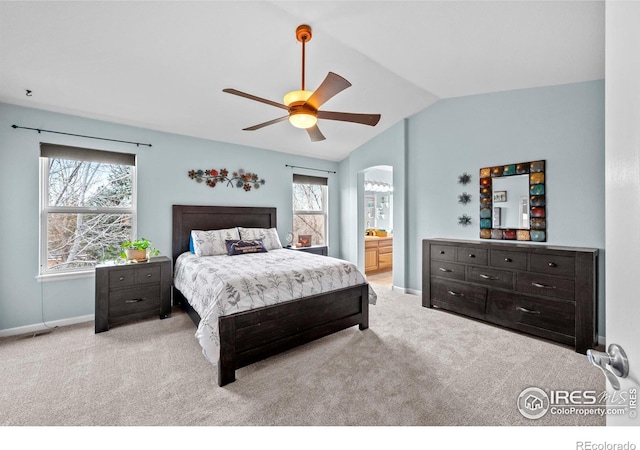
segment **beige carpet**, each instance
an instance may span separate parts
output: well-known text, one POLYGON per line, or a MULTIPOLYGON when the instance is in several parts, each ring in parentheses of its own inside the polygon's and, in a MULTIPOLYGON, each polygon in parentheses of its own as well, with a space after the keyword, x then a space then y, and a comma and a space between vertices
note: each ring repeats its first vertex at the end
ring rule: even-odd
POLYGON ((167 320, 151 319, 121 326, 97 335, 93 333, 93 322, 56 329, 50 334, 33 337, 13 337, 0 339, 0 425, 313 425, 604 425, 604 418, 548 415, 536 421, 523 418, 516 408, 516 399, 524 388, 605 390, 604 376, 581 355, 570 349, 440 311, 422 308, 419 296, 399 294, 384 286, 375 286, 380 301, 370 309, 370 329, 362 332, 354 327, 237 371, 237 381, 223 388, 217 387, 216 369, 205 360, 194 337, 195 326, 179 309, 167 320))

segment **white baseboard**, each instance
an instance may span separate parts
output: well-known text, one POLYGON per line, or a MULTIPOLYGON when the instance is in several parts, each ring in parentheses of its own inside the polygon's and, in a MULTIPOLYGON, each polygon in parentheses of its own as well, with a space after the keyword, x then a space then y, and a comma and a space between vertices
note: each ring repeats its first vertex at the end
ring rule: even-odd
POLYGON ((421 291, 416 290, 408 288, 405 288, 397 286, 392 286, 392 290, 397 291, 404 294, 408 294, 421 296, 422 295, 421 291))
POLYGON ((598 341, 597 339, 598 345, 604 346, 606 343, 606 336, 598 336, 598 341))
POLYGON ((53 328, 65 326, 92 321, 95 319, 95 314, 82 316, 54 321, 49 321, 45 323, 41 323, 19 327, 4 330, 0 330, 0 337, 5 337, 39 332, 51 330, 53 328))

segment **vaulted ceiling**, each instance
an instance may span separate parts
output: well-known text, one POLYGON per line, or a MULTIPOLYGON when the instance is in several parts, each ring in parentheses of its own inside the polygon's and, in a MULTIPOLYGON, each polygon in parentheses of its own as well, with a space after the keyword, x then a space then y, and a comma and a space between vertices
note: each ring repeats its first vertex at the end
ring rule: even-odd
POLYGON ((0 3, 0 101, 157 130, 337 161, 384 130, 441 99, 500 91, 604 79, 604 1, 194 1, 130 2, 4 1, 0 3), (312 26, 313 38, 306 46, 306 88, 314 91, 330 70, 349 80, 353 85, 328 101, 322 109, 351 112, 379 113, 383 116, 376 127, 325 120, 317 122, 327 140, 311 143, 308 134, 285 121, 256 131, 241 131, 247 127, 283 116, 281 109, 221 92, 225 88, 233 88, 281 103, 283 94, 301 87, 301 45, 296 39, 295 28, 302 23, 312 26))

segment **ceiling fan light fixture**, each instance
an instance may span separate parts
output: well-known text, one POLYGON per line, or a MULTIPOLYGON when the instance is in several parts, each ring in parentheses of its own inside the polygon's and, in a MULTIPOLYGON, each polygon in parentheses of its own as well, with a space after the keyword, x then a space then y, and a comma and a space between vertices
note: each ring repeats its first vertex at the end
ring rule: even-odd
POLYGON ((283 99, 285 106, 292 106, 295 104, 304 104, 313 93, 313 91, 303 90, 294 90, 296 91, 291 91, 286 94, 283 99))
POLYGON ((289 117, 289 121, 293 126, 298 128, 307 129, 313 127, 317 122, 317 116, 307 111, 294 112, 295 111, 290 113, 289 117))

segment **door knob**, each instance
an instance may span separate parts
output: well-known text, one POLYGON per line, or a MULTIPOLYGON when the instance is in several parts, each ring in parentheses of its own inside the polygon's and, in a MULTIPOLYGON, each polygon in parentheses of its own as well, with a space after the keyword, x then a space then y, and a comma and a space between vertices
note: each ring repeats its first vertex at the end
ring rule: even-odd
POLYGON ((620 390, 620 384, 618 378, 627 378, 629 371, 629 365, 627 356, 623 349, 618 344, 610 344, 607 352, 602 352, 590 349, 586 352, 589 362, 602 370, 610 383, 615 390, 620 390))

